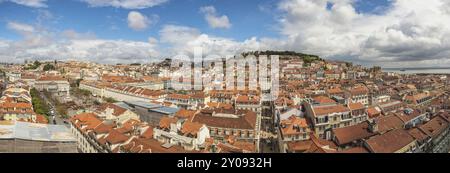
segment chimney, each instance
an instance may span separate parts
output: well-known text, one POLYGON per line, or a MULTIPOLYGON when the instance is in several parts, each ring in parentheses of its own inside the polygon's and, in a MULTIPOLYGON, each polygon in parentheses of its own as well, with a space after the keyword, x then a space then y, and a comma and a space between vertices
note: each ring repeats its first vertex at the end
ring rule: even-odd
POLYGON ((229 135, 227 141, 229 144, 233 145, 235 142, 235 136, 231 135, 229 135))
POLYGON ((377 133, 378 131, 378 126, 377 122, 373 119, 372 120, 368 120, 369 125, 368 128, 369 132, 373 133, 377 133))

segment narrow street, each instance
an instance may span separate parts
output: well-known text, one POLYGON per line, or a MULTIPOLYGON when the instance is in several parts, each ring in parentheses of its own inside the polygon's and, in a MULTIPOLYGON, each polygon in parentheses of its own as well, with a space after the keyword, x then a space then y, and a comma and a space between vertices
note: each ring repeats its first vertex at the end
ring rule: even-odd
POLYGON ((267 108, 262 110, 261 131, 260 150, 261 153, 277 153, 279 149, 278 144, 276 128, 275 128, 273 116, 273 106, 274 105, 270 104, 268 109, 267 108))
POLYGON ((68 123, 64 123, 64 121, 69 121, 62 118, 61 117, 56 110, 55 106, 54 105, 46 96, 43 92, 39 92, 41 97, 45 100, 46 104, 50 106, 49 107, 51 111, 52 112, 50 117, 49 118, 49 122, 50 124, 65 125, 66 127, 70 127, 70 124, 68 123))

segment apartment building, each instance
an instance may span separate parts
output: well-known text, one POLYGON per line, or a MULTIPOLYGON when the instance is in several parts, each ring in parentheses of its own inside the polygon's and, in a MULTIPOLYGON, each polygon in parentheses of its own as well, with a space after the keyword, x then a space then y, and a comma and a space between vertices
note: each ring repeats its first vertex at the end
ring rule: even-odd
POLYGON ((255 112, 259 115, 261 115, 262 108, 260 96, 254 96, 240 95, 236 97, 235 100, 234 105, 235 103, 235 108, 239 110, 249 110, 255 112))
MULTIPOLYGON (((19 81, 17 81, 7 85, 0 99, 0 120, 16 121, 37 122, 37 120, 43 117, 36 115, 33 108, 29 87, 19 81)), ((42 122, 44 121, 39 121, 42 122)))
POLYGON ((210 136, 218 140, 224 140, 228 136, 234 136, 237 140, 252 141, 259 139, 260 121, 256 113, 252 111, 244 110, 237 110, 231 109, 227 110, 223 109, 203 109, 198 113, 194 115, 190 121, 206 125, 210 131, 210 136))
POLYGON ((282 120, 280 124, 281 129, 281 133, 283 141, 287 142, 290 141, 299 141, 308 140, 311 132, 305 118, 301 118, 294 115, 285 120, 282 120))
POLYGON ((37 79, 34 85, 34 86, 37 90, 42 92, 43 91, 49 92, 52 96, 58 99, 62 102, 66 102, 71 101, 70 94, 70 85, 67 79, 63 78, 62 76, 56 75, 44 75, 37 79))
POLYGON ((370 105, 369 104, 369 91, 367 87, 365 86, 357 86, 352 88, 348 91, 350 95, 350 101, 353 103, 361 103, 366 106, 370 105))
POLYGON ((76 137, 79 151, 83 153, 150 153, 161 152, 165 153, 172 152, 182 153, 187 151, 179 146, 178 145, 165 145, 154 139, 153 127, 150 126, 137 120, 131 119, 121 124, 106 120, 103 120, 94 113, 83 113, 72 117, 70 121, 72 134, 76 137))
POLYGON ((367 140, 365 140, 364 145, 370 152, 375 153, 410 153, 419 152, 419 149, 418 144, 416 139, 409 134, 407 130, 401 129, 397 129, 378 135, 374 136, 367 140))
POLYGON ((139 116, 135 113, 128 109, 126 109, 115 104, 109 103, 104 103, 98 108, 94 111, 98 114, 96 115, 103 120, 107 120, 112 121, 119 124, 122 124, 131 119, 135 120, 139 120, 139 116))
POLYGON ((176 118, 178 117, 163 117, 160 122, 158 126, 153 129, 153 138, 166 145, 178 145, 182 147, 186 150, 201 150, 205 148, 205 142, 207 138, 210 138, 210 130, 205 126, 207 125, 176 118))
POLYGON ((322 104, 316 105, 309 103, 304 104, 306 111, 306 116, 311 120, 314 130, 315 134, 320 138, 327 139, 331 139, 331 130, 335 128, 345 127, 351 125, 353 119, 351 114, 351 110, 346 106, 341 104, 337 104, 330 101, 324 105, 322 104))
POLYGON ((87 81, 83 81, 78 88, 90 91, 94 95, 103 98, 107 98, 109 97, 119 101, 140 101, 144 102, 163 101, 166 96, 165 92, 161 90, 152 90, 138 87, 128 86, 114 86, 109 84, 98 82, 87 81))

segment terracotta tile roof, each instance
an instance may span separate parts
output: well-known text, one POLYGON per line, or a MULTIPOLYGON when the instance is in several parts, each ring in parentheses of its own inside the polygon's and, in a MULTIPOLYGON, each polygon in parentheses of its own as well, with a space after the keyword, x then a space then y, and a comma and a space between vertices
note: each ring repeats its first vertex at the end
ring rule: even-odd
POLYGON ((126 144, 121 146, 120 149, 122 152, 131 153, 151 153, 151 151, 150 147, 143 142, 142 143, 142 139, 134 138, 130 141, 130 142, 126 144))
POLYGON ((401 119, 394 115, 389 115, 385 116, 381 116, 375 119, 375 121, 378 125, 378 130, 381 132, 390 131, 388 130, 403 128, 404 123, 403 122, 401 119))
POLYGON ((92 130, 99 125, 102 124, 102 121, 98 118, 96 114, 92 113, 82 113, 84 114, 79 114, 72 117, 70 120, 73 123, 79 128, 83 127, 82 130, 86 132, 88 130, 92 130))
POLYGON ((338 152, 339 153, 369 153, 369 151, 364 147, 351 147, 353 148, 349 148, 338 152))
POLYGON ((152 139, 153 137, 153 128, 154 127, 150 126, 139 136, 142 138, 148 139, 152 139))
POLYGON ((368 145, 369 150, 370 150, 375 153, 392 153, 396 152, 409 144, 413 142, 415 142, 415 140, 406 130, 402 129, 396 129, 383 134, 375 136, 366 141, 368 145))
POLYGON ((416 104, 418 103, 418 99, 419 100, 429 97, 429 95, 425 93, 418 93, 420 94, 410 95, 406 96, 405 99, 406 100, 411 101, 411 102, 416 104))
POLYGON ((414 111, 410 114, 406 114, 403 112, 393 113, 398 117, 404 122, 405 122, 405 123, 410 121, 419 116, 423 115, 423 113, 419 110, 412 110, 414 111))
POLYGON ((121 133, 116 130, 112 129, 114 130, 111 130, 105 138, 106 141, 111 144, 118 144, 126 142, 129 138, 129 137, 121 133))
POLYGON ((13 108, 26 109, 30 109, 32 108, 32 104, 30 103, 25 103, 21 102, 19 103, 3 102, 5 103, 0 103, 0 108, 4 108, 8 109, 13 108))
POLYGON ((191 118, 197 111, 193 110, 180 109, 179 111, 175 113, 175 117, 185 119, 191 118))
POLYGON ((365 109, 365 107, 362 103, 356 102, 358 103, 349 103, 348 106, 350 109, 351 110, 356 110, 365 109))
POLYGON ((408 133, 415 139, 419 142, 423 142, 424 141, 428 138, 430 137, 425 133, 425 132, 418 128, 414 128, 408 131, 408 133))
POLYGON ((44 75, 37 79, 37 81, 66 81, 68 80, 64 78, 64 77, 56 75, 44 75))
MULTIPOLYGON (((197 122, 212 127, 226 128, 239 129, 247 129, 251 130, 255 129, 257 116, 255 112, 251 111, 239 111, 242 112, 247 112, 243 115, 241 115, 236 118, 223 117, 213 116, 212 113, 205 113, 208 111, 200 111, 202 112, 198 113, 193 117, 192 122, 197 122)), ((220 110, 215 109, 219 112, 220 110)), ((235 112, 233 109, 232 113, 235 112)))
POLYGON ((207 105, 208 107, 217 108, 219 104, 218 102, 208 102, 207 105))
POLYGON ((36 75, 28 73, 22 73, 21 78, 22 79, 35 79, 38 77, 36 75))
POLYGON ((444 111, 446 112, 441 112, 437 115, 444 119, 448 122, 450 123, 450 111, 444 111))
POLYGON ((381 110, 377 107, 369 107, 367 111, 368 113, 369 118, 374 118, 379 116, 380 114, 381 116, 381 110))
POLYGON ((93 129, 93 131, 97 134, 104 134, 108 133, 113 129, 113 125, 107 125, 103 123, 100 123, 98 126, 93 129))
POLYGON ((131 127, 140 125, 142 123, 138 120, 132 119, 130 119, 128 120, 121 125, 124 127, 131 127))
POLYGON ((369 124, 368 122, 364 122, 356 125, 340 128, 332 129, 332 131, 334 135, 336 140, 335 140, 338 145, 342 145, 350 143, 358 140, 365 139, 372 136, 376 135, 376 133, 373 133, 369 131, 369 124))
POLYGON ((163 80, 161 78, 150 76, 144 76, 141 78, 145 81, 156 82, 160 82, 163 80))
POLYGON ((184 122, 182 126, 181 131, 183 134, 187 135, 189 134, 193 136, 197 136, 197 134, 204 125, 205 124, 203 124, 192 122, 186 121, 188 122, 184 122))
POLYGON ((124 83, 132 83, 141 82, 144 80, 140 80, 134 79, 128 76, 117 76, 103 75, 102 78, 102 80, 107 82, 124 83))
POLYGON ((176 145, 169 148, 162 147, 162 143, 161 143, 154 139, 133 138, 130 142, 125 145, 124 145, 120 148, 126 152, 135 153, 186 153, 189 152, 185 150, 180 146, 176 145))
POLYGON ((256 152, 256 147, 254 143, 250 142, 243 141, 237 140, 239 141, 235 141, 232 145, 236 147, 245 150, 243 151, 256 152))
POLYGON ((172 99, 176 99, 185 100, 190 99, 190 96, 189 95, 179 94, 169 94, 167 97, 167 98, 172 99))
POLYGON ((350 92, 352 96, 359 95, 363 95, 368 94, 369 91, 367 87, 363 86, 359 86, 352 88, 350 91, 350 92))
POLYGON ((438 136, 450 126, 449 122, 440 116, 436 116, 428 122, 420 126, 419 129, 420 129, 429 136, 435 138, 438 136))
POLYGON ((203 98, 207 97, 205 93, 201 92, 197 92, 197 93, 192 94, 191 93, 190 98, 195 99, 205 99, 203 98))
POLYGON ((314 107, 314 109, 313 107, 315 114, 316 117, 326 115, 333 113, 349 112, 350 111, 347 107, 340 104, 336 105, 330 106, 314 107))
MULTIPOLYGON (((303 128, 308 128, 308 123, 307 125, 306 119, 298 117, 294 115, 285 120, 282 120, 281 123, 282 131, 283 135, 292 135, 306 133, 303 131, 298 131, 295 127, 303 128)), ((304 129, 306 130, 308 129, 304 129)))
POLYGON ((233 109, 233 105, 232 104, 224 103, 213 102, 209 102, 208 101, 207 106, 213 108, 228 109, 233 109))
POLYGON ((280 106, 285 104, 289 106, 294 104, 294 101, 285 97, 279 97, 276 101, 275 99, 275 103, 276 105, 280 105, 280 106))
POLYGON ((304 152, 308 150, 312 145, 313 144, 312 140, 308 140, 304 141, 293 141, 287 142, 288 150, 292 152, 304 152))
POLYGON ((237 96, 236 101, 236 103, 241 104, 259 104, 260 100, 261 99, 257 96, 251 97, 244 95, 239 95, 241 96, 237 96))
POLYGON ((335 153, 337 152, 335 148, 336 148, 334 144, 332 142, 328 142, 322 139, 317 138, 313 135, 311 135, 311 141, 312 141, 311 145, 309 149, 304 152, 307 153, 335 153))
POLYGON ((161 128, 166 129, 170 129, 170 124, 175 123, 177 123, 178 119, 179 118, 173 117, 169 117, 165 116, 167 117, 163 117, 160 119, 159 126, 161 128))
POLYGON ((337 88, 333 88, 329 89, 326 90, 327 93, 332 95, 333 94, 340 94, 345 92, 338 87, 337 88))
POLYGON ((332 99, 328 97, 324 96, 315 96, 317 97, 313 97, 314 102, 321 104, 334 104, 337 102, 332 99))
POLYGON ((158 98, 163 95, 165 95, 165 92, 161 90, 152 90, 139 87, 129 86, 121 86, 117 85, 115 86, 107 85, 106 87, 111 90, 113 90, 124 93, 137 96, 154 98, 158 98))
POLYGON ((101 105, 97 110, 97 111, 102 112, 106 111, 108 109, 113 109, 113 113, 111 113, 115 116, 119 116, 123 114, 123 113, 127 111, 127 109, 121 107, 111 103, 105 103, 101 105))

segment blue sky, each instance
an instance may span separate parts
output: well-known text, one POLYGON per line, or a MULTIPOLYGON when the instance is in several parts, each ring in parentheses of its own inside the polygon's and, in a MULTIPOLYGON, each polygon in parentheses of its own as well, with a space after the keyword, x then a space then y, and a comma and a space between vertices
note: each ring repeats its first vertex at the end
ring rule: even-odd
POLYGON ((251 0, 241 1, 237 0, 217 1, 200 1, 196 0, 178 1, 173 0, 155 7, 143 9, 133 10, 111 7, 91 7, 87 4, 82 2, 70 0, 51 0, 47 3, 49 8, 36 9, 9 2, 3 2, 0 6, 1 25, 0 30, 0 37, 17 39, 20 36, 5 27, 8 21, 15 21, 25 23, 36 23, 36 16, 39 10, 48 10, 56 18, 56 22, 49 22, 45 23, 49 27, 56 30, 61 30, 72 29, 81 32, 92 32, 100 38, 109 39, 118 39, 145 40, 150 36, 157 37, 158 31, 162 25, 169 24, 183 25, 198 28, 203 32, 225 37, 231 37, 240 40, 254 36, 272 36, 276 35, 268 22, 274 22, 273 16, 267 12, 261 11, 258 5, 263 5, 266 3, 258 0, 251 0), (214 5, 217 10, 222 14, 226 14, 232 22, 233 27, 229 29, 211 29, 203 19, 203 14, 198 10, 201 6, 214 5), (147 16, 154 15, 158 15, 159 19, 157 23, 144 31, 135 31, 127 27, 127 16, 130 11, 137 11, 147 16), (236 3, 241 4, 236 7, 236 3))
MULTIPOLYGON (((197 28, 202 32, 222 37, 232 38, 236 40, 241 41, 251 37, 275 37, 279 36, 277 29, 272 26, 277 24, 276 18, 278 17, 276 7, 279 0, 172 0, 157 6, 143 9, 127 9, 112 7, 90 7, 87 3, 76 0, 50 0, 46 3, 48 8, 35 8, 21 5, 11 2, 4 2, 0 4, 0 37, 8 39, 20 39, 20 35, 7 28, 7 22, 12 21, 29 24, 38 24, 37 15, 43 11, 49 11, 53 17, 43 22, 43 25, 51 30, 60 31, 71 29, 83 33, 90 32, 95 34, 98 38, 107 39, 123 39, 141 41, 145 41, 149 37, 158 37, 158 32, 163 25, 170 24, 187 26, 197 28), (227 15, 233 26, 228 29, 216 29, 209 27, 207 22, 203 18, 203 14, 198 10, 204 6, 215 6, 219 14, 227 15), (158 15, 158 22, 143 31, 134 31, 127 26, 127 16, 130 11, 137 11, 147 16, 158 15)), ((356 2, 357 10, 361 12, 371 12, 378 7, 383 6, 387 6, 387 0, 367 0, 356 2)))
POLYGON ((196 47, 202 47, 205 54, 214 54, 222 56, 248 51, 263 50, 286 50, 318 55, 324 58, 348 61, 369 66, 378 65, 385 67, 398 67, 443 66, 450 63, 450 24, 441 21, 450 21, 450 2, 445 0, 271 0, 92 0, 0 0, 0 61, 11 61, 22 62, 29 59, 78 59, 112 63, 119 62, 149 61, 182 53, 190 53, 196 47))

